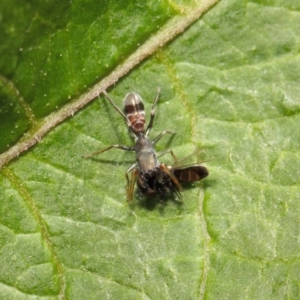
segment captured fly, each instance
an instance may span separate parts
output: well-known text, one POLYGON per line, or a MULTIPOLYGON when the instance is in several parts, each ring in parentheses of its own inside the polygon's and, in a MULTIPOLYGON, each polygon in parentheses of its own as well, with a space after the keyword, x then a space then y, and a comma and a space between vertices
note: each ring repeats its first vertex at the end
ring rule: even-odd
POLYGON ((206 167, 200 165, 194 164, 196 165, 191 165, 179 167, 169 167, 169 169, 176 178, 180 183, 190 183, 201 180, 209 175, 209 173, 206 167))

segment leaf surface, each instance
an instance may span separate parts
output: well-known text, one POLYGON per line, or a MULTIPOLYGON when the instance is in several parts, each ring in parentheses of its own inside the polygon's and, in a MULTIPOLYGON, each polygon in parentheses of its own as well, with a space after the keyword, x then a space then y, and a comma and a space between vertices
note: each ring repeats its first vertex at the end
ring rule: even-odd
MULTIPOLYGON (((1 169, 0 178, 0 266, 0 299, 290 299, 297 299, 299 292, 299 185, 300 181, 299 162, 299 80, 300 76, 299 49, 300 5, 295 1, 222 1, 180 36, 137 67, 108 91, 120 108, 126 92, 135 91, 143 97, 148 115, 159 85, 162 89, 151 137, 166 129, 176 131, 176 136, 165 136, 157 145, 158 152, 171 147, 180 159, 202 148, 192 159, 198 161, 205 160, 210 173, 208 178, 185 189, 182 204, 172 200, 147 207, 136 192, 131 207, 126 203, 124 174, 135 160, 134 154, 113 149, 89 160, 81 156, 112 144, 134 145, 123 120, 102 96, 54 129, 32 148, 1 169)), ((197 6, 194 2, 141 2, 127 1, 75 2, 71 5, 53 1, 47 4, 30 3, 22 6, 4 0, 0 7, 2 17, 1 30, 4 34, 0 60, 1 80, 1 149, 5 152, 25 133, 33 137, 42 122, 46 122, 67 103, 74 101, 118 66, 169 21, 197 6)), ((169 164, 173 160, 166 155, 160 159, 169 164)))

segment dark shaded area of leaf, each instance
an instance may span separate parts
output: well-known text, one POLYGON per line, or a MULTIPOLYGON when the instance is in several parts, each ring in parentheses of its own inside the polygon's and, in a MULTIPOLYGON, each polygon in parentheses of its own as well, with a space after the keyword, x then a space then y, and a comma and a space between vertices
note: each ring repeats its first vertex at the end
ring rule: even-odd
POLYGON ((0 130, 1 134, 0 141, 0 153, 10 147, 12 142, 20 138, 23 134, 24 130, 28 129, 30 125, 26 114, 23 107, 20 105, 19 100, 13 92, 12 94, 11 88, 4 83, 0 83, 0 130))
MULTIPOLYGON (((79 95, 110 72, 132 52, 171 17, 175 15, 174 10, 165 2, 116 1, 60 2, 55 0, 45 3, 30 1, 22 4, 10 1, 1 1, 0 8, 1 17, 0 29, 2 33, 0 49, 0 71, 3 77, 12 84, 30 107, 37 121, 55 110, 79 95)), ((12 145, 20 136, 21 132, 26 132, 28 128, 28 122, 24 114, 20 118, 25 126, 15 123, 19 130, 13 135, 5 131, 6 141, 0 145, 0 150, 5 150, 7 144, 12 145)), ((15 112, 18 107, 14 107, 15 112)), ((15 106, 15 102, 11 102, 15 106)))

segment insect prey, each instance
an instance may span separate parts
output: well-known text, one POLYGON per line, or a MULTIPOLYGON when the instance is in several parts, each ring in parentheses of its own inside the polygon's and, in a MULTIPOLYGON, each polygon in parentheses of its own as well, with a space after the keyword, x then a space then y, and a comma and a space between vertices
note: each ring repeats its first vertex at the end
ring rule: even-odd
POLYGON ((127 169, 126 174, 127 188, 126 186, 127 200, 131 203, 133 196, 134 186, 136 182, 140 192, 147 196, 159 195, 161 199, 167 194, 174 192, 180 200, 182 188, 181 183, 192 182, 204 178, 208 175, 208 171, 204 166, 196 165, 192 165, 180 167, 174 166, 167 166, 163 163, 159 162, 158 158, 166 153, 170 153, 176 161, 176 158, 171 149, 166 150, 160 153, 156 153, 155 148, 156 143, 165 135, 175 133, 169 130, 164 130, 151 141, 148 136, 152 130, 155 114, 155 108, 159 98, 160 92, 159 88, 157 94, 152 105, 150 116, 150 121, 146 127, 146 122, 143 99, 137 93, 133 92, 128 93, 124 99, 124 114, 104 90, 103 94, 106 98, 120 114, 125 121, 130 133, 133 137, 135 142, 135 146, 130 146, 115 144, 99 150, 95 152, 84 156, 87 158, 104 152, 113 148, 129 151, 134 151, 136 155, 136 162, 127 169))

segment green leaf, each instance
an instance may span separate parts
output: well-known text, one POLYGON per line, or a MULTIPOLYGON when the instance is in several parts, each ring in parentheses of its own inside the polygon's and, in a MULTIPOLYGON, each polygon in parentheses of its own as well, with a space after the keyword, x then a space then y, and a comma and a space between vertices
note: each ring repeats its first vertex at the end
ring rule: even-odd
MULTIPOLYGON (((89 90, 99 91, 112 83, 108 79, 112 71, 117 72, 145 45, 149 56, 151 42, 161 38, 160 32, 165 27, 170 34, 172 25, 191 15, 201 4, 180 1, 176 3, 156 1, 146 2, 122 1, 81 1, 65 4, 58 2, 20 4, 2 0, 0 7, 3 42, 0 46, 1 94, 0 99, 2 163, 15 159, 0 170, 0 266, 0 299, 287 299, 297 299, 299 294, 299 225, 300 201, 299 143, 300 79, 299 48, 300 4, 296 1, 233 1, 222 1, 181 35, 131 71, 115 85, 107 91, 120 107, 126 92, 135 91, 143 97, 148 115, 159 85, 162 89, 151 139, 165 129, 176 131, 174 138, 166 136, 157 145, 158 152, 170 147, 180 159, 202 148, 193 161, 205 160, 210 173, 208 178, 183 190, 183 204, 171 200, 148 208, 136 192, 131 206, 126 203, 124 172, 135 162, 134 154, 119 150, 110 150, 92 159, 83 159, 83 155, 113 144, 134 145, 123 120, 102 96, 60 125, 55 120, 61 121, 78 109, 80 99, 88 99, 89 90), (35 138, 36 145, 25 153, 26 142, 35 138), (10 151, 19 148, 21 156, 16 158, 10 151)), ((170 164, 173 160, 166 155, 160 160, 170 164)))

